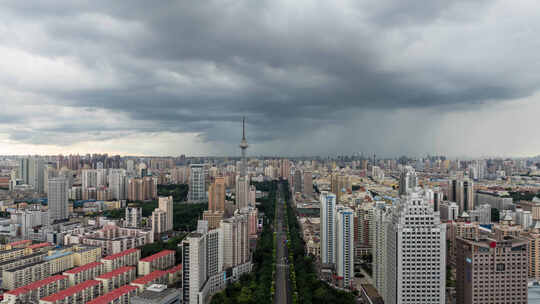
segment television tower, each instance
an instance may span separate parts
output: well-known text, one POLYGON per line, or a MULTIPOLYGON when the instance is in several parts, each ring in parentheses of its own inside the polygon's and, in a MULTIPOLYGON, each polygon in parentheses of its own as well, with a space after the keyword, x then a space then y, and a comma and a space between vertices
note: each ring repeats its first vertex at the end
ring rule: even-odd
POLYGON ((245 117, 243 117, 242 126, 243 130, 242 140, 240 144, 241 151, 242 157, 241 164, 241 176, 246 176, 247 174, 246 169, 247 171, 246 155, 246 151, 249 145, 248 145, 245 134, 245 117))

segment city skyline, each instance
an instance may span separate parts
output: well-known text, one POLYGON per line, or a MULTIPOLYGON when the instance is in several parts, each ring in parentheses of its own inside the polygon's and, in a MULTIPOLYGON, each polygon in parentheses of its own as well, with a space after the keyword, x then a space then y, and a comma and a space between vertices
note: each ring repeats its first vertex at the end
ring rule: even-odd
POLYGON ((242 115, 249 116, 251 155, 263 153, 289 155, 351 153, 355 151, 373 151, 379 155, 396 154, 446 153, 451 156, 540 155, 540 142, 535 140, 535 115, 540 109, 535 44, 537 1, 521 1, 518 5, 501 0, 487 2, 437 1, 421 7, 410 1, 386 1, 376 4, 366 1, 306 2, 264 1, 256 5, 244 0, 228 6, 217 3, 162 2, 149 4, 143 1, 129 3, 93 2, 84 4, 65 1, 24 4, 19 1, 7 1, 0 12, 4 39, 0 43, 0 91, 3 108, 0 118, 0 154, 51 154, 84 152, 141 155, 174 155, 178 153, 204 155, 237 155, 237 123, 242 115), (216 19, 215 11, 223 12, 216 19))

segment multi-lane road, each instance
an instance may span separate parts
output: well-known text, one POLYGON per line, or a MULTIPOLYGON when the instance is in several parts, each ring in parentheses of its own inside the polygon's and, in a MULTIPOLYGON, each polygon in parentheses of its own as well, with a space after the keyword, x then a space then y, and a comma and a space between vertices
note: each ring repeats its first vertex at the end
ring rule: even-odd
POLYGON ((291 300, 290 288, 288 258, 287 247, 285 243, 287 239, 287 237, 284 219, 285 213, 284 209, 285 205, 283 198, 281 196, 282 190, 280 184, 278 192, 276 210, 277 213, 275 229, 276 235, 276 277, 275 304, 287 304, 292 302, 291 300))

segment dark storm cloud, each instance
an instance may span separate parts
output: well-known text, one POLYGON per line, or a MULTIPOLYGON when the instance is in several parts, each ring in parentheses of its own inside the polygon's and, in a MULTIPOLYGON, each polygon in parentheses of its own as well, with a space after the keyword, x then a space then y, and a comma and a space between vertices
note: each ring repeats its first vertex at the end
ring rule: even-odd
MULTIPOLYGON (((0 40, 3 45, 54 60, 67 57, 82 71, 81 84, 43 86, 19 82, 16 89, 46 96, 54 104, 84 109, 100 109, 126 115, 129 121, 118 125, 107 126, 99 123, 70 121, 65 117, 43 126, 36 125, 33 129, 11 134, 12 139, 32 143, 43 143, 43 134, 79 133, 81 137, 67 137, 71 140, 84 140, 95 131, 107 137, 126 132, 198 132, 208 141, 237 140, 237 123, 242 115, 249 116, 250 140, 264 142, 286 137, 293 138, 312 133, 332 125, 346 125, 343 119, 354 120, 355 113, 425 107, 439 107, 444 111, 526 96, 538 89, 540 77, 528 75, 522 79, 511 73, 501 74, 506 65, 497 66, 503 54, 489 54, 488 43, 472 40, 477 37, 497 35, 496 29, 486 25, 478 36, 460 37, 454 34, 467 30, 467 23, 479 20, 495 3, 485 1, 385 1, 62 1, 6 1, 0 15, 7 25, 9 37, 0 40), (15 28, 19 25, 30 34, 45 36, 21 38, 21 33, 10 32, 9 28, 15 28), (477 19, 471 17, 471 11, 477 12, 477 19)), ((510 58, 507 65, 511 67, 515 59, 510 58)))

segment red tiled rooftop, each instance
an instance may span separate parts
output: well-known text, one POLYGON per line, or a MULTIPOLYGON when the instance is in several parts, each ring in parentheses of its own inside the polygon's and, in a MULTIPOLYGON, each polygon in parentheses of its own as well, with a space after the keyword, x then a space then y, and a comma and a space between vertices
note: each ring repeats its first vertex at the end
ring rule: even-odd
POLYGON ((82 266, 80 266, 66 271, 63 273, 74 274, 75 274, 89 269, 97 267, 101 264, 103 263, 99 262, 93 262, 91 263, 86 264, 82 266))
POLYGON ((34 244, 29 246, 28 247, 28 248, 35 249, 49 246, 53 246, 49 243, 45 242, 43 243, 34 244))
POLYGON ((33 290, 34 290, 46 285, 62 279, 66 279, 69 277, 62 275, 55 275, 39 281, 34 282, 29 284, 10 291, 5 292, 16 296, 17 296, 23 293, 29 292, 33 290))
POLYGON ((164 250, 152 255, 140 260, 140 261, 145 262, 150 262, 156 259, 170 254, 174 254, 175 252, 171 250, 164 250))
POLYGON ((138 251, 140 249, 134 248, 133 248, 111 255, 108 256, 103 258, 103 260, 113 260, 119 257, 130 254, 131 253, 138 251))
POLYGON ((9 245, 14 246, 20 245, 23 244, 30 242, 30 243, 33 241, 29 240, 20 240, 22 241, 17 241, 9 243, 9 245))
POLYGON ((99 281, 93 280, 89 280, 74 286, 68 288, 55 294, 46 297, 41 299, 41 300, 50 302, 54 302, 75 294, 78 293, 87 288, 101 284, 101 282, 99 281))
POLYGON ((137 279, 136 279, 130 283, 135 284, 139 284, 144 285, 154 280, 155 279, 165 275, 167 272, 159 270, 157 270, 147 275, 137 279))
POLYGON ((125 285, 123 286, 118 288, 108 293, 89 302, 86 304, 107 304, 119 298, 125 294, 129 293, 129 292, 137 290, 137 287, 129 285, 125 285))
POLYGON ((135 267, 131 266, 125 266, 104 274, 97 277, 95 278, 105 279, 109 279, 123 273, 130 271, 131 269, 135 269, 135 267))
POLYGON ((170 273, 174 273, 178 271, 181 271, 182 269, 182 264, 179 264, 169 269, 165 270, 166 272, 170 273))

